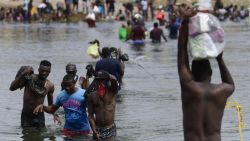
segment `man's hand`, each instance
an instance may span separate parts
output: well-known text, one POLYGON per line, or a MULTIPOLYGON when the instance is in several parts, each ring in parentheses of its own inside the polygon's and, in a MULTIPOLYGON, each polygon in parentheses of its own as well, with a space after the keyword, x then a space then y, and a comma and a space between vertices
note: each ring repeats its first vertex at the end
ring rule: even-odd
POLYGON ((31 66, 27 66, 23 72, 22 71, 22 76, 27 75, 33 74, 34 72, 33 68, 31 66))
POLYGON ((86 67, 87 71, 86 76, 88 76, 90 79, 94 74, 94 69, 92 65, 87 65, 86 67))
POLYGON ((37 115, 38 113, 43 112, 43 104, 38 105, 35 109, 34 108, 33 114, 37 115))
POLYGON ((59 115, 57 114, 53 114, 53 117, 54 123, 59 123, 57 124, 62 125, 61 119, 59 115))
POLYGON ((100 135, 99 133, 95 132, 93 133, 93 137, 95 140, 99 140, 101 136, 100 135))

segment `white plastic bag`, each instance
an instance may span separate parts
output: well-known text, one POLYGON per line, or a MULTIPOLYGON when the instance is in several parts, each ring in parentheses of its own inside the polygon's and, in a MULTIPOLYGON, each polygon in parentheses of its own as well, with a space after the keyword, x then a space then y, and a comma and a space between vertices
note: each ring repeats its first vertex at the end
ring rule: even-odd
POLYGON ((193 37, 201 33, 212 32, 220 29, 220 30, 222 29, 223 30, 217 18, 214 16, 208 13, 206 13, 198 12, 196 15, 190 18, 189 27, 189 35, 193 37))
POLYGON ((190 53, 194 60, 198 60, 208 58, 214 58, 218 56, 223 50, 225 45, 224 42, 219 43, 215 43, 211 37, 208 33, 204 33, 200 34, 195 37, 189 37, 189 49, 190 53))
POLYGON ((198 13, 194 16, 190 18, 189 27, 189 35, 194 37, 195 36, 201 33, 204 33, 209 31, 210 29, 208 24, 209 18, 207 14, 199 12, 200 13, 198 13))
POLYGON ((214 16, 208 13, 204 13, 200 12, 195 15, 196 16, 190 18, 189 27, 189 48, 191 55, 195 61, 196 60, 210 58, 214 58, 218 56, 223 50, 225 46, 224 31, 220 24, 219 20, 214 16))

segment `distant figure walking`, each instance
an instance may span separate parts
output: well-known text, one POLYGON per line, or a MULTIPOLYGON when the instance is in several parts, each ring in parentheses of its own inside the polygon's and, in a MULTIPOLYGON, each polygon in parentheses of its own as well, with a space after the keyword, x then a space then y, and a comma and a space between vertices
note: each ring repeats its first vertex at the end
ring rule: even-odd
POLYGON ((158 27, 158 23, 156 22, 154 23, 154 27, 150 32, 150 39, 152 39, 152 43, 160 43, 161 41, 161 37, 163 37, 163 38, 167 43, 167 39, 164 34, 162 29, 158 27))

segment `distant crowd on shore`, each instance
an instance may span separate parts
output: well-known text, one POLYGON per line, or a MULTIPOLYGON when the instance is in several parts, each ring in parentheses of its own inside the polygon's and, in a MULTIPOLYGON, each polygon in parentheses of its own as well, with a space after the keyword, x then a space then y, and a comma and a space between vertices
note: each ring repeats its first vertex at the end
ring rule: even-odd
POLYGON ((216 2, 214 8, 214 15, 216 15, 220 21, 224 21, 228 19, 231 21, 236 22, 240 22, 242 20, 247 19, 245 18, 249 17, 249 8, 243 7, 245 6, 240 6, 240 7, 236 5, 230 4, 232 5, 224 6, 224 5, 220 0, 216 2))
MULTIPOLYGON (((85 20, 88 13, 94 13, 95 17, 93 19, 98 21, 101 20, 109 19, 122 21, 131 20, 134 14, 138 13, 142 16, 144 21, 153 20, 159 20, 159 25, 168 24, 174 19, 176 19, 174 9, 179 5, 176 0, 172 1, 169 0, 165 5, 157 5, 151 0, 137 0, 130 2, 123 3, 118 6, 118 2, 114 0, 82 0, 82 3, 78 0, 66 0, 63 2, 57 2, 55 6, 51 5, 51 0, 41 0, 41 4, 34 7, 33 0, 29 0, 29 1, 15 8, 11 8, 5 7, 0 8, 0 21, 9 22, 27 22, 36 21, 40 22, 53 21, 57 21, 61 22, 68 21, 74 17, 77 21, 81 20, 85 20)), ((222 21, 228 19, 232 21, 237 22, 250 16, 247 7, 234 5, 233 4, 226 6, 219 0, 214 4, 214 14, 222 21)))

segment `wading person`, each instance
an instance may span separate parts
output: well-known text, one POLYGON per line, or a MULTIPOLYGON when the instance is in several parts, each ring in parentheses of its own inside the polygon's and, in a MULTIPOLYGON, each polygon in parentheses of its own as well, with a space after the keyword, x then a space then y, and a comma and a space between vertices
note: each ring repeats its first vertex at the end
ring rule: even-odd
POLYGON ((55 103, 51 105, 47 106, 45 106, 42 104, 36 107, 35 111, 34 109, 34 114, 39 114, 39 113, 44 111, 48 113, 54 114, 61 105, 64 109, 65 117, 65 123, 63 131, 64 135, 69 136, 67 137, 83 136, 87 136, 90 132, 87 114, 86 112, 86 108, 87 104, 84 94, 85 90, 82 89, 75 86, 77 80, 75 80, 75 76, 71 74, 66 74, 63 79, 63 82, 64 90, 61 91, 57 97, 55 103))
POLYGON ((39 73, 34 75, 33 68, 29 66, 25 66, 21 67, 16 76, 14 81, 12 81, 12 82, 9 89, 12 91, 17 90, 18 88, 22 89, 24 86, 23 107, 21 117, 21 126, 24 127, 44 127, 45 125, 45 120, 44 113, 42 112, 36 115, 33 114, 33 111, 35 108, 37 106, 44 103, 45 96, 47 96, 48 104, 48 105, 52 105, 53 101, 54 84, 46 78, 49 76, 51 69, 51 63, 46 60, 42 60, 40 64, 38 71, 39 73))
POLYGON ((152 43, 161 43, 161 36, 167 43, 167 39, 164 34, 162 29, 158 27, 158 23, 156 22, 154 23, 154 27, 150 32, 150 38, 152 41, 152 43))
POLYGON ((234 83, 232 78, 224 62, 221 54, 216 58, 220 69, 222 83, 218 84, 214 84, 210 82, 211 78, 212 72, 209 60, 192 61, 192 70, 190 70, 188 56, 187 48, 188 38, 188 18, 194 15, 195 11, 186 7, 187 6, 182 6, 179 10, 180 15, 183 19, 180 30, 180 37, 178 43, 178 69, 181 88, 182 105, 183 115, 184 141, 221 141, 221 126, 224 109, 226 105, 227 99, 234 91, 234 83))
POLYGON ((114 122, 115 116, 115 111, 116 103, 115 98, 118 92, 118 84, 116 78, 112 75, 104 71, 101 71, 97 72, 94 80, 97 86, 96 90, 86 95, 88 100, 88 110, 90 126, 91 126, 93 133, 93 139, 97 140, 100 139, 103 141, 115 141, 116 137, 116 126, 114 122))
MULTIPOLYGON (((77 72, 76 65, 72 63, 68 63, 66 66, 66 73, 69 74, 76 76, 75 77, 76 82, 78 79, 78 75, 76 74, 77 72)), ((63 86, 63 81, 61 84, 62 91, 64 89, 63 86)))
POLYGON ((105 71, 115 76, 118 82, 121 83, 122 81, 122 77, 124 74, 124 67, 122 65, 117 59, 111 58, 111 53, 109 48, 107 47, 103 47, 105 48, 102 48, 101 56, 102 58, 96 63, 95 70, 96 72, 101 71, 105 71))

